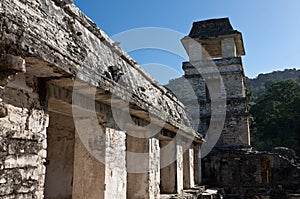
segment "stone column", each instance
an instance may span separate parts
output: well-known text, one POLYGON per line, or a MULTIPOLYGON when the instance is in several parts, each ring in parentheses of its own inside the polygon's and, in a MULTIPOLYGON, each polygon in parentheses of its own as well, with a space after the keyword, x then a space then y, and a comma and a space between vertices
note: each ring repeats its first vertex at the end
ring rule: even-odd
POLYGON ((172 141, 162 140, 160 141, 161 153, 161 173, 160 171, 161 177, 161 182, 160 189, 161 193, 166 194, 172 194, 181 193, 183 189, 183 150, 182 146, 177 144, 174 140, 172 141), (166 162, 173 162, 167 166, 164 166, 166 162))
POLYGON ((106 128, 106 141, 105 164, 105 199, 126 199, 127 172, 126 169, 126 136, 125 132, 109 128, 106 128))
POLYGON ((183 155, 183 165, 184 177, 183 175, 184 183, 184 189, 189 189, 193 187, 194 187, 195 183, 194 182, 194 151, 193 147, 191 147, 185 151, 183 155))
POLYGON ((99 198, 112 199, 116 198, 121 199, 125 199, 126 197, 127 174, 126 169, 126 151, 125 141, 126 137, 125 132, 109 128, 105 128, 105 135, 99 132, 95 138, 90 141, 89 150, 82 143, 78 135, 76 138, 75 147, 73 193, 73 198, 99 198), (101 153, 105 151, 105 158, 101 157, 97 157, 97 153, 101 153), (105 144, 105 150, 104 148, 104 142, 105 144))
POLYGON ((202 182, 202 159, 201 150, 201 146, 199 146, 201 145, 197 146, 197 153, 195 153, 197 156, 197 161, 198 159, 197 164, 198 164, 197 167, 195 165, 195 170, 196 168, 198 172, 196 173, 198 173, 197 178, 198 183, 196 184, 200 185, 202 182))
POLYGON ((176 163, 177 169, 177 193, 182 193, 183 189, 183 149, 182 145, 178 144, 176 144, 176 157, 177 157, 176 161, 177 165, 176 163))
MULTIPOLYGON (((201 185, 202 179, 202 175, 201 156, 201 145, 197 143, 192 146, 191 147, 192 150, 190 150, 190 157, 193 156, 193 168, 191 167, 189 168, 193 169, 193 175, 194 184, 191 185, 194 185, 190 187, 192 187, 196 185, 201 185)), ((190 161, 192 161, 192 158, 190 158, 190 161)), ((192 175, 190 175, 191 176, 192 178, 192 175)))
POLYGON ((221 41, 222 51, 222 57, 225 58, 235 57, 237 56, 236 53, 236 46, 234 38, 225 38, 221 41))
POLYGON ((97 118, 86 118, 80 120, 77 118, 77 123, 76 127, 81 126, 82 129, 76 129, 79 130, 86 129, 85 132, 76 133, 75 141, 74 160, 74 168, 73 187, 73 191, 72 198, 95 198, 102 199, 104 198, 105 184, 105 163, 102 157, 105 157, 105 142, 106 138, 104 133, 99 131, 99 126, 95 125, 97 118))
POLYGON ((203 56, 202 47, 201 43, 198 42, 194 39, 187 37, 186 37, 181 40, 188 54, 190 62, 203 60, 203 56))
POLYGON ((149 185, 150 199, 155 199, 159 198, 160 192, 160 153, 159 140, 156 138, 152 138, 148 141, 150 142, 149 157, 150 157, 149 162, 150 171, 149 172, 149 185))
POLYGON ((160 177, 159 172, 159 156, 160 158, 159 149, 159 144, 157 138, 138 138, 128 135, 126 144, 127 148, 127 173, 128 171, 127 180, 127 198, 132 199, 139 199, 141 198, 146 199, 150 199, 159 198, 159 181, 160 177))

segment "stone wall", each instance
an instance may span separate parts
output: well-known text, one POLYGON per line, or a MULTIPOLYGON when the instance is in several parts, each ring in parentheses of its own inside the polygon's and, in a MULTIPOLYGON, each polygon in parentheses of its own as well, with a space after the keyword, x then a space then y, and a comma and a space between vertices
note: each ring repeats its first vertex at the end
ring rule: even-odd
POLYGON ((245 94, 245 87, 243 70, 242 65, 241 58, 237 57, 225 58, 221 59, 197 61, 196 67, 189 62, 183 62, 183 68, 185 72, 184 77, 170 81, 167 87, 174 92, 174 93, 182 103, 186 105, 186 109, 191 119, 193 127, 204 136, 207 134, 212 118, 211 119, 212 112, 222 110, 213 103, 211 99, 217 93, 222 91, 222 84, 224 84, 224 93, 220 93, 226 100, 222 106, 224 107, 224 117, 226 116, 222 134, 216 146, 219 147, 226 146, 250 146, 248 111, 248 106, 245 94), (207 84, 211 86, 209 91, 207 84), (218 70, 217 74, 214 70, 218 70))
POLYGON ((3 87, 0 87, 0 108, 1 106, 0 130, 0 198, 43 198, 45 175, 45 168, 44 164, 47 153, 46 129, 48 125, 48 116, 40 105, 40 100, 38 94, 37 95, 38 90, 36 86, 37 82, 36 79, 30 76, 26 76, 22 75, 14 76, 15 80, 3 87))
POLYGON ((300 182, 299 177, 300 169, 299 165, 294 164, 287 159, 279 155, 270 153, 253 151, 253 152, 238 151, 234 150, 229 150, 225 151, 215 151, 203 159, 203 177, 204 183, 213 186, 224 188, 225 192, 229 198, 231 197, 238 196, 247 198, 259 195, 270 195, 278 189, 278 186, 282 186, 286 193, 299 193, 300 182))
POLYGON ((176 179, 173 184, 172 194, 182 193, 183 189, 184 164, 183 147, 180 142, 175 145, 173 169, 164 179, 160 175, 160 140, 165 139, 171 140, 178 134, 198 147, 203 140, 191 127, 183 105, 163 87, 151 77, 73 4, 66 4, 56 0, 5 0, 0 3, 0 21, 1 25, 0 36, 0 137, 1 141, 0 172, 0 195, 4 198, 68 198, 160 198, 160 181, 167 181, 171 175, 176 179), (131 137, 127 134, 130 130, 139 135, 144 133, 143 128, 151 122, 159 129, 154 136, 140 138, 131 137), (130 156, 128 151, 147 154, 139 161, 138 155, 130 156), (113 116, 113 109, 122 120, 117 122, 117 116, 113 116), (127 109, 129 110, 126 120, 122 117, 127 109), (123 127, 131 126, 131 130, 123 127), (73 114, 78 110, 79 115, 73 114))

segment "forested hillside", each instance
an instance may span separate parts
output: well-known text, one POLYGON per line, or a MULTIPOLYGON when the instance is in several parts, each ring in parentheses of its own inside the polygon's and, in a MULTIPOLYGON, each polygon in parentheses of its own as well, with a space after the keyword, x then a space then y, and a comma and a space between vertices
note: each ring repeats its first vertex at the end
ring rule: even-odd
POLYGON ((253 101, 257 101, 259 97, 261 97, 270 86, 274 83, 279 82, 285 80, 292 79, 296 81, 299 81, 300 77, 300 70, 292 69, 287 69, 283 71, 276 71, 269 73, 264 74, 260 74, 255 78, 246 78, 247 88, 248 86, 248 92, 252 92, 252 99, 253 101))
POLYGON ((300 87, 299 78, 300 70, 290 69, 292 70, 278 71, 272 73, 259 75, 256 79, 247 79, 248 83, 248 89, 250 97, 250 111, 252 120, 251 131, 252 145, 259 150, 270 150, 275 147, 281 146, 290 148, 295 150, 297 155, 300 156, 300 87))

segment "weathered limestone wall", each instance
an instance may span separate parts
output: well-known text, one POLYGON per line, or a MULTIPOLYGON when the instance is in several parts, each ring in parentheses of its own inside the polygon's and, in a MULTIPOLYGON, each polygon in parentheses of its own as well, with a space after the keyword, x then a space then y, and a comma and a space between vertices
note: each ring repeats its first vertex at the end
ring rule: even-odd
POLYGON ((280 184, 287 193, 297 193, 300 185, 299 175, 300 171, 299 166, 293 164, 287 159, 278 155, 270 153, 253 151, 255 152, 231 151, 227 151, 216 151, 204 158, 203 173, 203 179, 206 184, 220 187, 224 187, 226 194, 230 195, 233 194, 238 194, 244 197, 253 197, 257 195, 270 195, 272 190, 275 191, 280 184))
POLYGON ((47 142, 46 139, 46 129, 48 125, 48 116, 40 105, 40 100, 37 93, 36 80, 29 76, 25 77, 21 75, 20 77, 15 77, 15 81, 4 86, 0 86, 0 160, 0 198, 43 198, 45 171, 44 162, 45 164, 47 142))
MULTIPOLYGON (((50 127, 47 132, 51 135, 56 133, 57 138, 64 141, 60 145, 55 146, 48 145, 50 151, 52 146, 62 160, 62 163, 67 160, 67 154, 74 153, 74 159, 71 163, 68 172, 72 172, 71 181, 65 184, 61 183, 61 187, 66 186, 72 186, 71 192, 73 198, 126 198, 127 173, 126 168, 126 156, 125 152, 126 148, 126 136, 125 132, 113 128, 113 123, 109 128, 99 124, 101 118, 112 117, 110 109, 107 109, 107 105, 98 103, 96 110, 99 118, 91 116, 90 110, 77 107, 74 111, 79 111, 82 115, 72 115, 72 106, 68 103, 71 99, 69 93, 70 91, 57 86, 57 81, 51 81, 47 83, 48 98, 48 108, 50 111, 50 127), (71 136, 75 131, 74 122, 76 125, 76 133, 75 142, 72 149, 71 143, 75 141, 71 136), (62 149, 67 146, 68 142, 71 144, 67 152, 62 149), (63 133, 69 134, 65 141, 63 138, 63 133), (63 157, 60 153, 64 153, 63 157)), ((62 166, 65 168, 67 166, 57 161, 56 169, 62 166)), ((56 176, 56 179, 63 179, 65 175, 56 176)), ((47 170, 47 174, 54 177, 50 170, 47 170)), ((88 98, 82 100, 89 105, 88 98)), ((46 182, 46 190, 49 185, 46 182)), ((60 85, 64 84, 60 80, 60 85)), ((51 164, 51 157, 49 157, 51 164)), ((110 118, 109 121, 113 120, 110 118)), ((53 190, 51 190, 53 195, 53 190)))
MULTIPOLYGON (((170 156, 173 161, 176 157, 176 148, 172 149, 174 156, 168 153, 161 157, 160 152, 160 144, 162 138, 173 140, 165 137, 173 134, 162 129, 158 138, 153 137, 149 138, 141 138, 147 134, 140 127, 136 128, 130 127, 126 133, 126 144, 124 147, 125 139, 125 132, 120 131, 115 129, 110 109, 108 105, 97 102, 95 106, 99 121, 94 124, 95 118, 88 118, 88 114, 85 114, 83 109, 77 110, 85 116, 76 118, 78 124, 82 127, 83 135, 101 135, 98 128, 93 129, 95 124, 97 127, 99 122, 106 125, 106 145, 105 149, 106 153, 105 178, 105 188, 104 195, 109 198, 112 197, 140 198, 138 197, 158 198, 160 194, 160 182, 166 182, 172 184, 173 191, 169 193, 178 193, 177 178, 178 179, 183 178, 182 165, 180 169, 181 178, 178 178, 177 163, 173 164, 173 170, 163 176, 160 175, 160 160, 170 156), (129 155, 123 153, 126 145, 126 150, 129 155), (132 134, 138 137, 129 136, 132 134), (124 161, 126 158, 126 166, 124 161), (174 177, 174 181, 170 180, 174 177), (118 184, 118 189, 115 188, 118 184), (142 167, 144 170, 140 171, 142 167), (142 155, 142 157, 136 154, 142 155), (95 134, 94 132, 99 132, 95 134), (124 186, 126 190, 124 191, 124 186)), ((64 110, 63 107, 71 107, 66 102, 70 101, 69 89, 61 88, 62 85, 67 85, 67 83, 61 80, 51 80, 47 85, 47 89, 51 98, 49 102, 52 111, 59 111, 66 114, 73 114, 68 110, 64 110)), ((103 153, 104 147, 102 142, 105 138, 98 137, 91 142, 87 142, 89 146, 98 152, 103 153)), ((76 180, 76 175, 83 175, 89 170, 81 171, 83 170, 74 170, 74 183, 89 184, 89 179, 76 180), (82 172, 78 174, 75 172, 82 172)), ((83 96, 78 96, 83 103, 89 104, 88 99, 83 96)), ((134 120, 136 124, 145 125, 145 121, 136 119, 134 120)), ((86 158, 93 158, 87 153, 85 153, 86 158)), ((89 93, 88 87, 84 91, 89 93)), ((194 143, 198 148, 200 144, 194 143)), ((104 182, 99 182, 99 187, 104 182)), ((76 151, 79 147, 75 145, 76 151)), ((178 181, 182 184, 183 180, 178 181)), ((83 185, 74 185, 73 188, 77 186, 83 185)), ((182 188, 179 189, 181 193, 182 188)))
POLYGON ((249 123, 249 121, 248 116, 239 116, 241 117, 235 116, 228 116, 225 121, 224 128, 222 132, 222 136, 219 140, 217 144, 217 146, 229 146, 227 147, 234 146, 250 146, 249 123))
POLYGON ((224 97, 226 97, 226 117, 222 134, 216 146, 220 147, 227 146, 250 146, 248 113, 247 102, 245 94, 245 86, 243 76, 242 62, 240 57, 235 57, 233 58, 227 58, 212 60, 207 60, 197 61, 197 66, 193 66, 190 62, 184 62, 183 67, 185 74, 184 78, 175 79, 169 82, 168 86, 186 106, 187 112, 192 119, 193 126, 203 135, 206 135, 210 124, 212 109, 216 110, 216 107, 212 107, 211 99, 211 95, 214 95, 221 87, 221 81, 223 81, 225 90, 224 97), (210 67, 218 68, 219 74, 215 74, 210 67), (216 88, 216 90, 208 90, 207 85, 208 84, 212 85, 212 88, 216 88), (204 77, 213 77, 216 79, 204 79, 204 77))
POLYGON ((98 88, 114 94, 121 99, 131 101, 140 108, 144 110, 148 110, 158 118, 168 122, 175 127, 184 128, 185 131, 192 131, 188 126, 190 125, 182 105, 178 100, 171 95, 151 77, 133 60, 121 49, 101 30, 72 4, 63 5, 57 6, 54 0, 29 0, 25 2, 18 0, 4 0, 1 4, 1 16, 0 21, 2 25, 2 31, 0 31, 0 39, 2 42, 0 48, 0 53, 10 53, 16 55, 21 55, 27 62, 27 71, 33 74, 45 77, 53 75, 59 76, 65 74, 78 78, 98 88), (41 59, 44 63, 43 65, 39 64, 41 59))
MULTIPOLYGON (((0 35, 0 95, 3 101, 0 102, 0 115, 2 147, 0 169, 4 171, 0 182, 5 188, 0 187, 0 196, 14 198, 21 196, 28 198, 43 198, 45 176, 46 174, 46 188, 45 197, 50 198, 63 198, 67 197, 86 198, 159 198, 160 170, 160 148, 158 138, 135 139, 129 136, 125 137, 125 132, 117 126, 112 116, 111 107, 125 101, 130 107, 130 117, 145 122, 149 121, 149 115, 154 116, 151 121, 165 129, 159 133, 158 137, 164 132, 171 138, 177 133, 201 143, 201 139, 191 127, 183 106, 179 101, 142 70, 143 69, 121 49, 101 30, 72 4, 62 4, 57 0, 3 0, 0 4, 0 22, 1 26, 0 35), (95 96, 95 108, 97 113, 95 118, 91 118, 88 114, 73 118, 71 107, 77 107, 81 111, 86 110, 92 112, 90 104, 95 96), (26 80, 26 84, 14 86, 5 84, 10 76, 18 72, 26 72, 22 82, 26 80), (79 96, 83 107, 73 103, 72 99, 74 79, 80 81, 79 96), (148 154, 145 160, 140 161, 125 154, 125 148, 129 151, 139 152, 148 154), (85 136, 92 136, 85 140, 72 123, 71 119, 75 119, 83 128, 85 136), (143 173, 131 173, 132 169, 140 164, 151 170, 143 173), (47 108, 51 118, 50 125, 46 134, 46 128, 48 124, 48 117, 40 103, 47 108), (93 122, 99 124, 105 133, 100 134, 98 125, 89 125, 93 122), (49 155, 46 160, 47 134, 49 135, 48 146, 49 155), (97 155, 105 157, 105 162, 98 161, 97 155), (117 99, 111 100, 111 95, 115 94, 117 99), (60 183, 55 184, 55 176, 60 183), (6 57, 6 53, 14 55, 6 57), (15 56, 22 56, 14 60, 15 56), (44 164, 48 166, 46 172, 44 164)), ((169 176, 175 176, 174 193, 181 193, 183 188, 183 149, 179 142, 175 147, 174 158, 178 160, 169 176)), ((140 134, 140 128, 132 129, 140 134)))

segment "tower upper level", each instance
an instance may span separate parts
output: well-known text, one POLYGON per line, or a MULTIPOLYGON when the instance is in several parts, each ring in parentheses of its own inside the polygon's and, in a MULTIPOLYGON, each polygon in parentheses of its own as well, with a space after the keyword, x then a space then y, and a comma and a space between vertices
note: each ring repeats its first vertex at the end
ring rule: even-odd
POLYGON ((188 36, 185 37, 181 40, 184 46, 189 55, 191 61, 207 60, 208 59, 222 58, 237 57, 245 55, 244 45, 243 43, 242 34, 238 31, 233 29, 228 18, 222 18, 218 19, 213 19, 195 22, 194 21, 193 26, 188 36))

